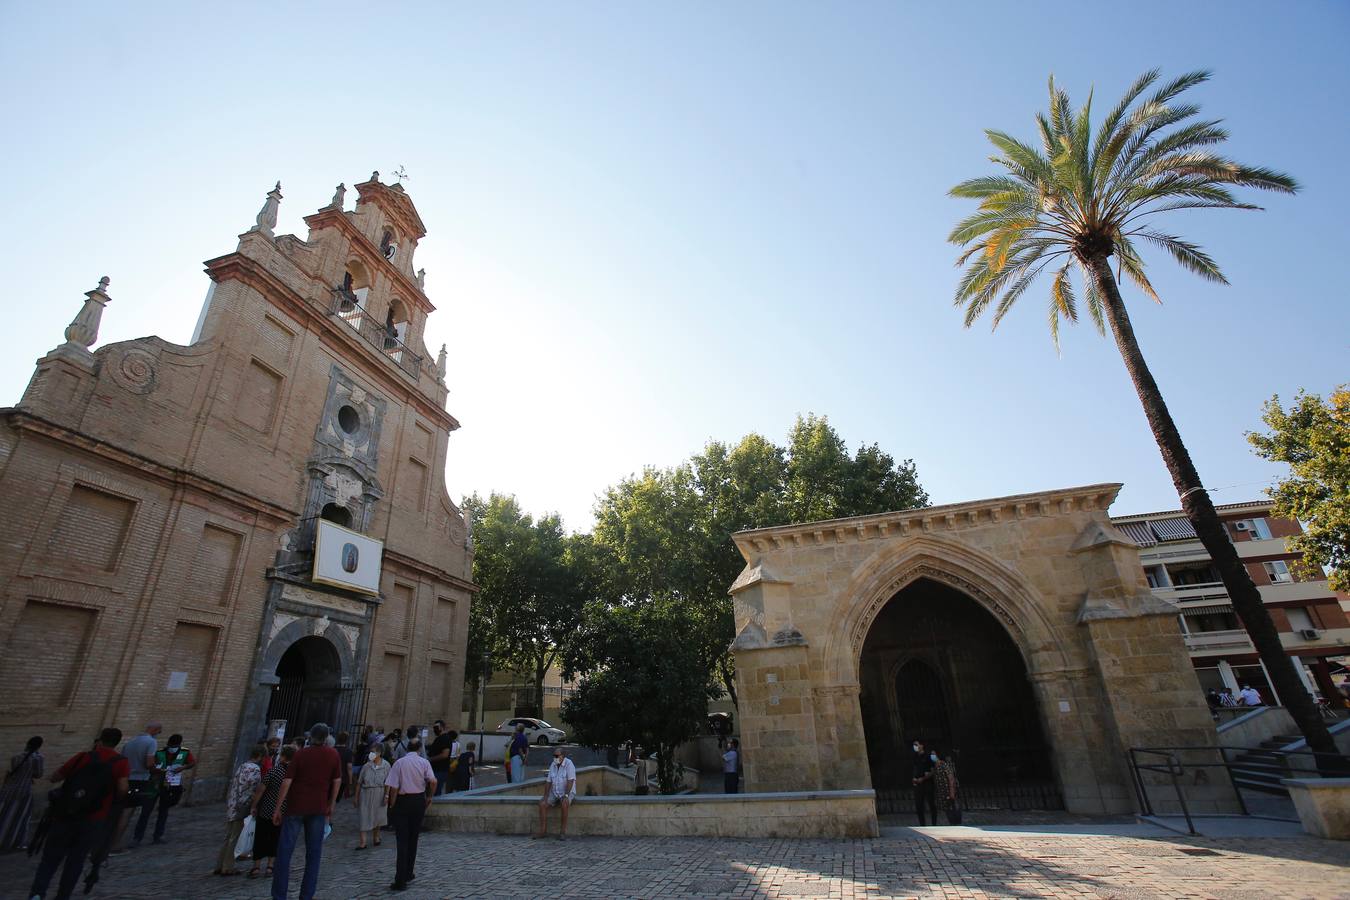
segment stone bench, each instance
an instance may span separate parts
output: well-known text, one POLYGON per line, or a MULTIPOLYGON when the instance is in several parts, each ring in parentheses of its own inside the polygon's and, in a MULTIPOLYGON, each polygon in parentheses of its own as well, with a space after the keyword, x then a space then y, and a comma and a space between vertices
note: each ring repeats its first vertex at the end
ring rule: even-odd
POLYGON ((1288 789, 1305 831, 1320 837, 1339 840, 1350 840, 1350 778, 1298 778, 1282 780, 1282 784, 1288 789))

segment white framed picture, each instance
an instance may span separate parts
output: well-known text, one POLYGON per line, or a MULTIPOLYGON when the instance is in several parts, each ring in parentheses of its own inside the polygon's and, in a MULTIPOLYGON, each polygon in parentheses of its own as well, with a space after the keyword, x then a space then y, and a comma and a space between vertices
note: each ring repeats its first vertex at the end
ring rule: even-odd
POLYGON ((383 546, 382 542, 326 520, 319 520, 316 541, 312 581, 372 595, 378 595, 383 546))

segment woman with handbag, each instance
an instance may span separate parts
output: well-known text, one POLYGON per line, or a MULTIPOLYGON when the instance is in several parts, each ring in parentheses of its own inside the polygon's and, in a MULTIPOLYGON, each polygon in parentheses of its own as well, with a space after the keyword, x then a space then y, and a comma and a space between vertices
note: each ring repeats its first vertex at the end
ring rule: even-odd
POLYGON ((224 876, 237 875, 235 864, 235 850, 252 804, 252 797, 261 780, 261 761, 266 752, 264 744, 255 744, 250 753, 250 758, 236 769, 228 788, 226 802, 226 820, 227 832, 218 857, 217 865, 212 874, 224 876))

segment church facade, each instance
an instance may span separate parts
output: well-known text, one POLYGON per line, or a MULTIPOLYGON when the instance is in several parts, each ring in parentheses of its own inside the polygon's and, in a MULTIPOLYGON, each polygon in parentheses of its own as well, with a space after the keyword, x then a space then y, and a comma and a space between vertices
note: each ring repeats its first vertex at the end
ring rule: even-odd
POLYGON ((205 263, 210 288, 192 342, 181 346, 153 336, 92 349, 109 295, 107 278, 89 292, 63 343, 42 358, 18 406, 0 411, 0 489, 9 513, 0 525, 0 740, 10 747, 40 733, 53 759, 86 747, 101 727, 115 725, 131 736, 152 718, 184 736, 200 758, 194 792, 201 798, 219 795, 235 762, 265 733, 296 733, 318 720, 348 730, 369 722, 387 727, 458 717, 472 585, 469 529, 443 484, 447 442, 459 423, 446 410, 446 349, 433 359, 422 335, 432 307, 413 259, 426 228, 402 185, 382 183, 375 172, 348 209, 343 185, 329 204, 306 217, 307 238, 274 234, 281 195, 279 183, 234 251, 205 263))

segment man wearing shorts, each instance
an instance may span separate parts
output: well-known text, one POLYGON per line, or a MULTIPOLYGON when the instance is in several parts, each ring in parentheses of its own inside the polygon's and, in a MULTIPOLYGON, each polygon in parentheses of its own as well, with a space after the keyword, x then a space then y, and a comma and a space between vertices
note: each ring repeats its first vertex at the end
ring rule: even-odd
POLYGON ((558 747, 554 751, 554 757, 547 774, 545 790, 539 803, 539 831, 532 837, 541 838, 547 836, 547 814, 550 807, 561 806, 561 824, 559 840, 565 839, 566 826, 570 804, 575 795, 576 771, 573 762, 567 758, 562 748, 558 747))

